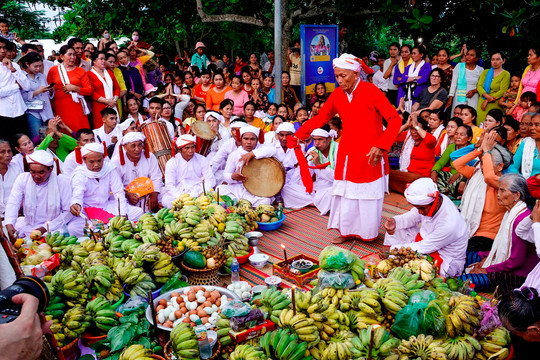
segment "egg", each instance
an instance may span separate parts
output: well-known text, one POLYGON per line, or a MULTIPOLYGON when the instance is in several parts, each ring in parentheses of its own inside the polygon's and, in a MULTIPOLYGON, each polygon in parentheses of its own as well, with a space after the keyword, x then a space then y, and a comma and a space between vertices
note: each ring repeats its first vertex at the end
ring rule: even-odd
POLYGON ((178 310, 183 314, 186 314, 188 311, 186 307, 183 307, 178 310))
POLYGON ((203 317, 202 316, 201 321, 203 324, 207 324, 209 321, 208 317, 203 317))
POLYGON ((196 293, 192 293, 188 295, 188 301, 190 301, 191 302, 196 300, 197 298, 195 294, 196 293))
POLYGON ((183 317, 182 316, 183 314, 181 310, 177 310, 174 312, 174 316, 177 318, 183 317))
POLYGON ((181 295, 179 293, 175 292, 174 291, 171 295, 171 298, 175 297, 179 297, 181 295))
POLYGON ((177 320, 176 319, 177 317, 175 316, 175 312, 171 312, 169 315, 168 319, 171 321, 177 320))
POLYGON ((199 310, 197 314, 200 318, 206 317, 209 315, 203 310, 199 310))
POLYGON ((196 292, 201 291, 205 292, 203 291, 207 290, 202 286, 197 286, 193 288, 196 292))
POLYGON ((198 296, 197 298, 197 302, 201 304, 203 304, 206 300, 206 298, 205 297, 201 295, 202 296, 198 296))
POLYGON ((191 288, 186 287, 183 291, 186 296, 191 290, 189 289, 191 288))
POLYGON ((167 300, 165 299, 160 299, 159 302, 159 304, 165 307, 167 306, 167 300))
POLYGON ((158 322, 162 324, 165 322, 165 317, 163 313, 164 312, 160 312, 157 316, 158 318, 158 322))
POLYGON ((213 304, 209 301, 205 301, 202 305, 204 306, 202 307, 211 307, 212 305, 213 304))
POLYGON ((184 323, 190 323, 191 321, 189 317, 185 317, 182 321, 184 323))
POLYGON ((193 314, 189 316, 189 319, 193 322, 195 322, 201 318, 196 314, 193 314))
POLYGON ((211 292, 214 291, 215 287, 213 286, 206 286, 206 289, 211 292))
POLYGON ((162 306, 164 305, 159 305, 156 307, 156 311, 158 312, 166 307, 162 306))
POLYGON ((212 294, 208 291, 205 291, 203 294, 203 295, 205 298, 209 298, 211 295, 212 294))
POLYGON ((184 301, 181 297, 177 297, 176 300, 177 303, 180 304, 184 302, 184 301))
POLYGON ((221 307, 221 300, 217 300, 215 304, 219 307, 220 305, 221 307))
POLYGON ((197 311, 195 310, 190 310, 188 313, 188 315, 192 315, 197 313, 197 311))
POLYGON ((167 321, 162 325, 169 328, 173 328, 173 322, 170 320, 167 321))

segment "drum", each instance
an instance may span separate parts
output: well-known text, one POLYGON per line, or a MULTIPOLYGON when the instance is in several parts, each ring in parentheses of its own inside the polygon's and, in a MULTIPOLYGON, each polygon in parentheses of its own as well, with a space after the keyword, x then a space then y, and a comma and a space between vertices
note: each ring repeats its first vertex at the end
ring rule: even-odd
POLYGON ((190 127, 190 131, 197 137, 197 152, 203 156, 207 156, 210 152, 212 143, 216 137, 216 133, 211 127, 209 123, 199 120, 195 120, 190 127))
POLYGON ((153 122, 144 123, 141 127, 141 131, 146 138, 150 151, 156 156, 158 163, 163 175, 165 174, 165 167, 168 160, 172 158, 172 141, 166 125, 163 121, 153 122))
POLYGON ((248 178, 244 183, 246 190, 253 195, 261 197, 271 197, 277 195, 281 190, 285 184, 286 172, 281 162, 274 158, 264 158, 260 159, 251 159, 248 164, 243 167, 241 173, 248 178))

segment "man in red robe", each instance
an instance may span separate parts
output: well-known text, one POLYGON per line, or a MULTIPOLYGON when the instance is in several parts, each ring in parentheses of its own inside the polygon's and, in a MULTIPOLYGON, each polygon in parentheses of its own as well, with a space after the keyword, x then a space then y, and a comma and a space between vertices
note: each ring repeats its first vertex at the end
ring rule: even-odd
POLYGON ((318 115, 305 122, 294 135, 301 140, 307 139, 313 130, 322 126, 337 114, 341 117, 343 129, 335 167, 335 179, 332 190, 332 197, 328 229, 339 229, 341 236, 331 241, 336 243, 359 237, 363 242, 377 240, 382 213, 384 195, 388 187, 388 163, 387 152, 397 137, 401 124, 401 118, 382 92, 369 82, 362 82, 358 75, 363 62, 353 55, 343 54, 332 62, 339 87, 330 96, 318 115), (383 117, 387 122, 387 128, 383 129, 383 117))

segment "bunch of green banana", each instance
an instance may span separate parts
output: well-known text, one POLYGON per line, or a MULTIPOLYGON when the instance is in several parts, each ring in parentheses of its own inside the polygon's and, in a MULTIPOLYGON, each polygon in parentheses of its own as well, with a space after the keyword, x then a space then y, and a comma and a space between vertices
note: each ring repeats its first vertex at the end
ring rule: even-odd
POLYGON ((160 254, 162 254, 160 250, 156 245, 151 243, 142 244, 137 247, 133 253, 133 259, 139 267, 146 263, 152 263, 160 260, 160 254))
POLYGON ((170 255, 160 252, 158 261, 153 263, 151 269, 151 273, 156 281, 156 282, 161 283, 165 283, 174 275, 180 271, 172 262, 172 259, 170 255))
POLYGON ((244 230, 244 232, 252 231, 253 229, 253 225, 247 223, 247 222, 244 215, 234 212, 230 212, 227 217, 227 221, 236 221, 244 230))
POLYGON ((346 313, 349 318, 351 323, 351 329, 356 329, 360 330, 368 327, 368 325, 379 324, 384 320, 384 318, 380 301, 380 296, 379 292, 373 289, 363 289, 360 291, 346 291, 346 296, 351 297, 351 310, 346 313))
POLYGON ((113 270, 107 266, 102 264, 89 268, 85 273, 87 282, 92 285, 96 287, 97 291, 102 295, 105 295, 109 290, 116 277, 113 270))
POLYGON ((249 360, 266 359, 266 355, 260 350, 256 347, 251 345, 243 344, 245 345, 238 345, 235 349, 229 356, 230 360, 249 360))
POLYGON ((142 268, 134 266, 137 265, 128 258, 125 258, 115 263, 114 271, 122 283, 128 285, 134 285, 140 281, 145 277, 145 273, 144 273, 142 268))
POLYGON ((197 338, 194 330, 189 324, 185 323, 180 323, 174 327, 170 334, 171 346, 174 355, 179 359, 199 359, 199 348, 197 338))
POLYGON ((394 268, 388 273, 388 277, 393 278, 401 282, 407 290, 409 295, 420 289, 425 285, 425 281, 420 279, 420 274, 412 271, 412 270, 401 267, 394 268))
POLYGON ((192 238, 192 228, 187 223, 183 223, 175 220, 164 225, 164 235, 166 239, 175 240, 180 241, 185 238, 192 238))
POLYGON ((44 314, 46 318, 47 321, 55 319, 60 319, 64 316, 66 308, 66 304, 60 296, 53 296, 48 303, 46 308, 44 310, 44 314))
POLYGON ((446 329, 448 334, 451 338, 461 335, 468 334, 473 335, 475 328, 480 327, 480 315, 481 317, 480 307, 476 300, 470 296, 466 295, 459 295, 457 296, 453 296, 449 299, 448 304, 450 307, 450 311, 445 320, 446 329))
POLYGON ((135 239, 124 239, 121 245, 121 249, 124 254, 133 254, 139 246, 143 245, 144 244, 140 241, 135 239))
POLYGON ((352 356, 351 349, 343 343, 335 342, 331 342, 324 351, 321 355, 321 359, 326 360, 349 360, 353 358, 352 356))
POLYGON ((167 224, 175 220, 174 213, 167 208, 163 207, 165 208, 160 209, 154 216, 156 219, 158 224, 158 228, 163 228, 165 224, 167 224))
POLYGON ((77 239, 78 240, 76 236, 71 236, 65 237, 57 232, 54 232, 50 237, 47 243, 52 247, 52 251, 55 253, 61 253, 68 245, 72 245, 77 243, 77 239))
POLYGON ((446 350, 440 340, 434 340, 431 335, 425 336, 424 334, 420 334, 416 337, 412 336, 407 340, 402 340, 400 345, 397 348, 400 360, 412 359, 433 360, 447 360, 446 350))
MULTIPOLYGON (((133 234, 133 227, 131 223, 127 218, 120 216, 116 216, 109 221, 108 228, 104 232, 105 235, 112 233, 116 235, 120 234, 125 238, 131 238, 133 234)), ((139 222, 140 224, 140 219, 139 222)))
POLYGON ((222 238, 221 234, 219 232, 215 231, 212 237, 205 243, 203 245, 207 247, 214 247, 219 244, 222 238))
POLYGON ((223 233, 223 237, 228 240, 232 240, 237 237, 243 234, 244 230, 243 226, 236 221, 234 220, 227 220, 225 223, 225 229, 223 233))
POLYGON ((90 254, 84 247, 79 244, 72 244, 74 245, 69 245, 63 249, 60 255, 60 259, 61 263, 60 268, 72 268, 77 271, 80 272, 84 263, 85 258, 90 254))
POLYGON ((81 306, 77 306, 68 310, 65 314, 62 320, 62 324, 64 325, 64 333, 67 338, 74 339, 80 337, 85 330, 91 325, 91 320, 90 316, 85 313, 85 308, 81 306))
POLYGON ((62 294, 68 298, 75 299, 80 298, 84 295, 88 293, 88 290, 85 281, 84 275, 81 274, 72 269, 63 269, 65 270, 60 270, 52 277, 50 285, 56 294, 62 294))
POLYGON ((152 351, 146 348, 140 344, 134 344, 125 349, 120 355, 119 360, 152 360, 152 351))
POLYGON ((484 337, 480 342, 481 349, 475 348, 478 350, 475 355, 474 359, 483 360, 501 360, 506 359, 509 355, 509 348, 511 344, 511 340, 509 331, 503 327, 498 327, 484 337))
POLYGON ((185 205, 180 212, 180 215, 183 221, 190 225, 195 226, 202 220, 203 214, 201 210, 195 205, 185 205))
POLYGON ((140 277, 139 277, 137 282, 132 286, 128 288, 131 297, 139 296, 147 299, 149 290, 153 290, 157 287, 149 274, 142 272, 140 277))
POLYGON ((110 253, 114 256, 118 257, 122 257, 124 256, 124 252, 122 249, 123 242, 127 240, 121 235, 117 235, 112 232, 105 237, 105 243, 108 248, 109 253, 110 253))
POLYGON ((359 331, 359 336, 352 339, 353 348, 352 346, 351 351, 354 358, 367 358, 368 356, 370 342, 372 343, 372 348, 371 353, 372 359, 383 359, 390 355, 394 349, 396 349, 402 341, 389 335, 391 334, 383 327, 378 327, 374 331, 370 325, 368 328, 359 331), (373 330, 373 341, 371 342, 371 334, 373 330))
POLYGON ((160 234, 152 230, 146 229, 142 230, 134 235, 134 239, 141 241, 145 244, 150 243, 154 244, 158 242, 161 238, 160 234))
POLYGON ((116 313, 114 308, 108 300, 101 296, 98 296, 93 300, 87 303, 86 308, 86 312, 90 317, 91 320, 95 325, 98 329, 106 333, 113 327, 117 325, 118 321, 116 313))
POLYGON ((365 262, 357 257, 356 257, 355 261, 354 261, 350 270, 351 274, 352 275, 354 280, 357 285, 361 284, 364 279, 365 275, 364 271, 365 269, 365 262))
MULTIPOLYGON (((270 287, 264 289, 261 293, 253 297, 251 303, 261 308, 263 312, 268 313, 270 318, 273 322, 277 324, 282 310, 286 308, 291 304, 291 300, 287 296, 286 294, 279 290, 275 287, 270 287)), ((299 297, 297 297, 296 302, 298 305, 299 297)))
POLYGON ((207 243, 214 234, 214 228, 212 224, 208 221, 207 220, 203 220, 193 228, 193 235, 196 241, 200 244, 207 243))
POLYGON ((217 331, 217 335, 220 342, 222 346, 226 346, 232 343, 232 340, 228 333, 231 331, 230 322, 231 321, 227 318, 220 318, 216 323, 217 331))
POLYGON ((321 338, 319 333, 319 329, 315 324, 316 321, 312 318, 303 313, 299 312, 295 313, 292 309, 283 309, 278 320, 279 327, 283 329, 288 329, 302 341, 306 342, 309 349, 317 345, 321 338))
POLYGON ((297 342, 297 337, 293 334, 289 334, 288 330, 280 329, 265 333, 260 339, 260 346, 269 359, 292 360, 298 360, 304 358, 307 347, 307 342, 297 342))
POLYGON ((464 334, 466 335, 454 338, 448 338, 442 345, 443 348, 445 348, 447 356, 449 360, 471 360, 474 358, 476 351, 480 351, 482 349, 481 345, 478 340, 468 334, 464 334))
POLYGON ((378 290, 380 294, 384 308, 391 313, 395 314, 407 305, 409 297, 407 294, 407 290, 401 282, 395 279, 391 278, 383 278, 376 281, 373 287, 378 290))

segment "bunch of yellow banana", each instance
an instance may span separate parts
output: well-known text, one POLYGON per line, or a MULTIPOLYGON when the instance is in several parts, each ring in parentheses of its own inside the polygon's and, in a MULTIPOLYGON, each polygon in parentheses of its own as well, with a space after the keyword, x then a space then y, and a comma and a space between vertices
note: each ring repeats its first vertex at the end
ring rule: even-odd
POLYGON ((320 340, 319 330, 315 324, 315 320, 304 313, 296 312, 290 309, 283 309, 280 314, 279 319, 279 327, 283 329, 289 329, 291 332, 296 334, 300 340, 308 343, 308 348, 315 346, 320 340))
POLYGON ((276 217, 276 212, 274 206, 266 204, 262 204, 257 207, 256 210, 260 216, 265 215, 268 217, 268 221, 269 220, 274 217, 276 217))
POLYGON ((88 238, 81 242, 80 244, 88 253, 95 252, 99 252, 104 250, 103 242, 88 238))
POLYGON ((257 213, 253 208, 249 208, 244 210, 244 217, 248 225, 255 226, 257 222, 257 218, 258 214, 257 213))
POLYGON ((202 248, 196 240, 192 239, 183 239, 182 241, 184 245, 184 247, 190 250, 197 251, 201 251, 202 249, 202 248))
POLYGON ((164 234, 166 239, 176 240, 180 241, 184 238, 192 238, 192 229, 187 223, 177 222, 176 220, 164 225, 164 234))
POLYGON ((77 306, 68 310, 65 314, 62 320, 62 323, 64 327, 63 331, 66 337, 73 339, 80 337, 85 330, 91 325, 90 320, 91 320, 90 316, 85 313, 85 308, 81 306, 77 306))
POLYGON ((210 239, 214 234, 214 228, 212 224, 207 220, 203 220, 193 228, 193 235, 197 242, 200 244, 208 242, 210 239))
POLYGON ((81 244, 75 244, 69 245, 63 249, 60 255, 60 268, 71 268, 78 272, 80 272, 84 263, 85 258, 88 257, 89 253, 81 244))
POLYGON ((111 283, 111 287, 110 287, 105 295, 106 299, 113 302, 117 302, 122 297, 123 293, 123 287, 118 278, 114 278, 116 279, 111 283))
POLYGON ((211 200, 208 196, 204 195, 201 195, 195 199, 195 204, 200 208, 203 210, 206 210, 209 206, 211 204, 211 200))
POLYGON ((350 348, 346 344, 338 342, 331 342, 326 348, 322 354, 320 360, 349 360, 353 358, 350 348))
POLYGON ((139 344, 135 344, 130 346, 123 351, 120 356, 118 360, 152 360, 152 351, 139 344))
MULTIPOLYGON (((190 194, 186 193, 182 193, 177 199, 172 202, 172 209, 173 211, 177 211, 181 210, 184 206, 193 205, 195 205, 195 202, 193 198, 190 194)), ((176 218, 176 213, 175 216, 176 218)))
POLYGON ((457 296, 453 296, 449 299, 448 304, 450 307, 450 311, 445 320, 446 329, 448 334, 451 338, 464 334, 473 334, 475 329, 480 326, 480 307, 477 301, 469 295, 458 295, 457 296))
POLYGON ((66 337, 64 333, 64 327, 61 322, 62 319, 58 319, 54 318, 55 319, 46 319, 49 320, 47 321, 52 320, 52 323, 50 327, 50 330, 58 343, 59 346, 63 347, 66 343, 65 344, 66 337))
MULTIPOLYGON (((135 234, 134 238, 137 240, 141 241, 146 244, 147 243, 152 243, 154 244, 158 242, 161 238, 160 234, 152 230, 146 229, 135 234)), ((168 224, 168 223, 164 225, 165 226, 169 225, 168 224)))
POLYGON ((131 223, 127 218, 120 216, 116 216, 109 221, 107 229, 102 234, 107 235, 110 233, 117 235, 119 234, 127 238, 131 238, 133 231, 133 227, 131 223))
POLYGON ((410 261, 402 267, 406 269, 411 269, 413 272, 418 273, 423 281, 430 281, 436 277, 436 272, 433 266, 428 260, 424 259, 416 259, 410 261))
POLYGON ((481 349, 475 354, 475 359, 482 360, 501 360, 506 359, 509 355, 509 349, 511 342, 510 334, 508 330, 503 327, 498 327, 484 337, 480 342, 481 349))
POLYGON ((260 350, 256 347, 251 345, 238 345, 235 349, 230 355, 230 360, 250 360, 265 359, 266 355, 260 350))
POLYGON ((476 351, 481 351, 481 346, 478 340, 472 336, 467 334, 466 335, 454 338, 448 338, 442 345, 443 348, 445 348, 447 356, 449 360, 471 360, 474 358, 476 351))
POLYGON ((180 359, 199 359, 199 348, 197 338, 194 330, 189 324, 185 323, 180 323, 174 327, 170 334, 171 344, 172 350, 176 357, 180 359))
POLYGON ((58 294, 62 294, 68 298, 74 299, 81 298, 88 293, 88 289, 85 280, 84 275, 81 274, 72 269, 66 269, 64 270, 60 270, 52 277, 51 282, 51 286, 54 291, 58 294))
POLYGON ((156 245, 151 243, 146 243, 148 244, 143 244, 138 246, 133 253, 133 259, 138 266, 142 266, 144 262, 151 263, 160 260, 162 252, 160 250, 156 245))
POLYGON ((152 270, 151 274, 155 277, 156 282, 161 283, 165 283, 175 274, 180 270, 172 263, 172 259, 170 255, 160 252, 159 260, 152 264, 152 270))
POLYGON ((122 283, 129 285, 134 285, 140 281, 145 277, 145 273, 144 273, 142 268, 136 267, 133 261, 126 257, 115 263, 114 271, 122 283))
POLYGON ((158 231, 159 229, 158 220, 150 213, 145 213, 138 220, 136 229, 139 231, 146 230, 158 231))
POLYGON ((384 319, 380 302, 380 296, 377 290, 371 289, 363 289, 360 291, 347 291, 346 296, 352 297, 351 306, 350 304, 351 310, 346 313, 350 320, 350 328, 353 330, 361 330, 366 328, 370 325, 376 324, 380 324, 384 319))
POLYGON ((247 255, 249 252, 249 241, 246 237, 241 234, 236 234, 232 240, 226 242, 226 246, 225 251, 228 256, 237 257, 247 255))
POLYGON ((372 344, 371 355, 372 359, 385 358, 391 354, 393 350, 397 348, 400 345, 401 341, 397 338, 392 337, 388 331, 383 327, 379 327, 374 330, 370 326, 365 329, 359 331, 359 336, 352 339, 352 343, 351 352, 355 358, 369 358, 369 351, 370 343, 372 344), (371 334, 373 330, 373 341, 371 341, 371 334))
POLYGON ((416 290, 421 289, 425 285, 425 281, 420 279, 420 274, 412 271, 411 269, 406 269, 402 267, 397 267, 390 270, 387 277, 393 278, 401 282, 407 290, 410 295, 416 290))
POLYGON ((382 299, 382 303, 385 309, 394 315, 407 305, 409 297, 407 294, 407 290, 401 282, 395 279, 391 278, 383 278, 376 281, 373 287, 379 291, 382 299))
POLYGON ((425 336, 424 334, 420 334, 416 337, 412 336, 407 340, 402 340, 400 345, 398 346, 397 350, 399 354, 399 359, 414 359, 418 358, 428 360, 448 360, 445 349, 439 340, 434 340, 431 335, 425 336))
POLYGON ((105 251, 97 252, 95 251, 90 253, 88 257, 85 259, 83 267, 85 271, 93 266, 102 265, 100 264, 108 265, 109 267, 113 267, 108 263, 114 259, 120 260, 120 259, 113 256, 107 257, 106 253, 105 251))

